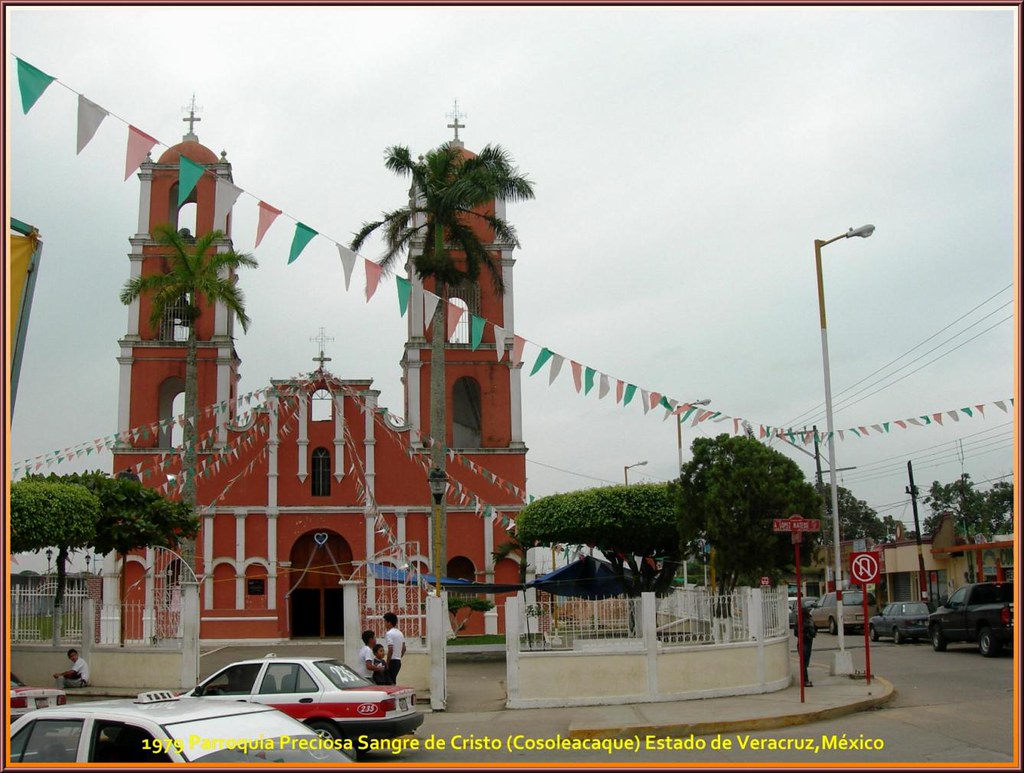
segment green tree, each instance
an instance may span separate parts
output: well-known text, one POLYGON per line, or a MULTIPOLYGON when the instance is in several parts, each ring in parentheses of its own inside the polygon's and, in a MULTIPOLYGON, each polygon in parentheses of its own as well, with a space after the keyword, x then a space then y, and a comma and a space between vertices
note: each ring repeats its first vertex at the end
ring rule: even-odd
MULTIPOLYGON (((226 238, 221 231, 213 231, 193 241, 186 230, 181 234, 169 225, 159 225, 152 230, 157 243, 166 250, 167 273, 155 273, 132 278, 121 288, 120 301, 127 306, 143 295, 150 295, 151 309, 149 323, 154 331, 159 331, 168 311, 175 309, 188 331, 185 378, 185 423, 183 429, 184 456, 183 461, 184 477, 182 500, 194 511, 196 506, 197 448, 197 341, 196 324, 204 305, 213 306, 220 301, 236 317, 243 330, 247 330, 250 321, 245 311, 244 294, 238 286, 234 272, 242 267, 256 268, 259 264, 251 255, 230 250, 217 251, 226 238)), ((195 571, 195 541, 187 538, 181 546, 184 561, 195 571)))
POLYGON ((934 480, 927 496, 922 500, 932 511, 923 524, 923 531, 930 533, 936 530, 943 514, 950 513, 954 516, 954 525, 957 533, 970 539, 979 534, 991 535, 1013 532, 1012 516, 1014 491, 1012 482, 998 481, 989 491, 978 491, 968 473, 958 479, 946 485, 934 480))
POLYGON ((89 546, 99 554, 115 552, 124 555, 136 549, 151 547, 162 547, 177 549, 184 540, 194 539, 198 535, 200 519, 186 503, 167 499, 154 490, 144 487, 139 481, 125 477, 112 477, 101 471, 93 471, 62 476, 51 475, 46 479, 80 485, 94 494, 100 502, 100 513, 89 546))
POLYGON ((12 553, 33 552, 48 548, 57 548, 57 585, 54 604, 55 614, 54 636, 56 642, 60 635, 59 611, 62 605, 66 581, 66 562, 70 551, 88 546, 94 537, 101 507, 99 499, 83 486, 59 480, 25 479, 12 484, 10 488, 10 549, 12 553))
POLYGON ((846 540, 869 538, 879 542, 885 539, 886 532, 886 526, 875 510, 868 505, 866 501, 857 499, 850 489, 837 486, 840 520, 841 537, 846 540))
POLYGON ((621 580, 628 596, 636 596, 645 591, 653 591, 663 596, 671 586, 682 552, 673 496, 667 484, 639 484, 628 486, 612 486, 554 495, 537 499, 522 510, 517 519, 517 534, 521 543, 592 545, 604 554, 621 580), (632 575, 625 575, 627 567, 632 575))
MULTIPOLYGON (((446 300, 449 287, 477 283, 482 269, 487 271, 497 294, 505 292, 500 259, 494 244, 519 246, 515 228, 488 208, 496 198, 509 202, 533 199, 533 184, 514 167, 512 159, 500 146, 487 146, 476 156, 465 152, 459 143, 450 142, 414 160, 406 146, 392 146, 385 151, 385 167, 400 177, 410 177, 413 184, 408 205, 382 214, 380 220, 364 223, 351 242, 351 250, 358 251, 373 232, 383 228, 385 251, 379 263, 386 270, 392 269, 399 256, 408 252, 417 277, 434 281, 434 294, 446 300)), ((444 358, 445 330, 444 304, 437 304, 432 322, 430 402, 431 463, 434 468, 444 470, 447 420, 444 358)), ((440 522, 442 557, 447 555, 445 504, 442 500, 440 522)))
POLYGON ((528 560, 528 551, 531 546, 523 543, 519 540, 517 527, 513 527, 511 531, 507 532, 507 539, 496 547, 492 554, 495 564, 504 559, 511 558, 517 562, 519 570, 519 583, 525 584, 529 567, 528 560))
MULTIPOLYGON (((678 526, 683 551, 689 552, 700 537, 707 539, 713 547, 712 563, 716 573, 716 585, 724 592, 729 592, 739 584, 754 584, 759 576, 780 577, 780 567, 792 565, 793 549, 789 535, 773 533, 773 520, 798 514, 810 518, 818 517, 821 501, 813 485, 807 482, 797 463, 749 436, 732 437, 723 434, 713 439, 699 438, 692 444, 693 458, 683 466, 679 483, 673 485, 678 504, 678 526)), ((816 535, 806 534, 803 552, 808 558, 814 550, 816 535)))
POLYGON ((447 603, 454 633, 458 634, 466 627, 474 612, 487 612, 494 608, 494 602, 484 597, 472 596, 467 597, 449 594, 447 603), (459 612, 466 612, 460 617, 459 612))

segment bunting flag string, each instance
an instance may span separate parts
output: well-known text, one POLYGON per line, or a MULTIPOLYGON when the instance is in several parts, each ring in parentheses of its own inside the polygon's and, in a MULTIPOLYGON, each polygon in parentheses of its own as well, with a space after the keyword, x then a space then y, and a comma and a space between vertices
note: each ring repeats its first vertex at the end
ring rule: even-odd
MULTIPOLYGON (((111 115, 128 128, 125 180, 129 178, 157 144, 165 145, 115 114, 92 102, 61 81, 15 56, 23 111, 26 115, 54 81, 78 97, 78 153, 88 144, 105 118, 111 115)), ((530 376, 534 375, 550 360, 549 386, 557 378, 564 356, 498 326, 483 318, 471 324, 471 341, 476 349, 481 343, 484 326, 493 326, 498 359, 502 358, 507 337, 514 336, 511 363, 517 367, 522 364, 525 345, 529 343, 541 349, 530 376)), ((923 415, 919 417, 872 423, 836 431, 835 435, 842 441, 847 434, 860 438, 888 434, 888 430, 878 431, 875 426, 915 426, 942 425, 945 416, 957 423, 962 415, 972 418, 974 408, 984 418, 983 410, 977 406, 923 415)), ((296 224, 288 263, 294 262, 312 238, 319 235, 336 243, 344 270, 346 291, 349 286, 356 255, 340 242, 313 229, 289 214, 296 224)), ((232 185, 231 188, 218 187, 218 199, 222 191, 225 195, 224 208, 231 209, 226 200, 236 200, 243 192, 258 202, 259 218, 255 242, 257 248, 268 229, 278 216, 285 213, 245 190, 232 185)), ((641 391, 641 405, 645 414, 658 405, 666 408, 666 416, 676 414, 681 403, 645 387, 641 391)), ((215 171, 181 158, 179 192, 191 190, 198 179, 195 174, 210 174, 216 178, 215 171)), ((367 272, 366 298, 372 298, 382 270, 379 264, 364 259, 367 272)), ((638 386, 616 378, 616 404, 628 406, 638 386)), ((762 436, 804 432, 795 428, 780 428, 750 421, 762 436)), ((734 430, 749 420, 720 412, 696 419, 698 424, 709 418, 715 422, 734 419, 734 430)), ((599 400, 609 391, 604 385, 610 382, 610 375, 584 366, 600 376, 599 400)), ((439 298, 424 290, 424 312, 432 312, 439 298)), ((1005 413, 1012 400, 992 403, 1005 413)), ((424 328, 430 324, 432 313, 425 313, 424 328)), ((585 387, 581 393, 588 396, 590 389, 585 387)))

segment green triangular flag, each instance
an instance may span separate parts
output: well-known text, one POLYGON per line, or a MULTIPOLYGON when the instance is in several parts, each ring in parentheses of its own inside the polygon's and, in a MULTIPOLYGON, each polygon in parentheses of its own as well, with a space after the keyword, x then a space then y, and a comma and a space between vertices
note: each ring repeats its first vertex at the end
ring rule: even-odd
POLYGON ((660 405, 671 411, 673 407, 669 402, 667 397, 663 396, 659 402, 660 405))
POLYGON ((179 207, 186 202, 194 189, 198 181, 203 175, 205 170, 203 166, 180 154, 179 159, 179 181, 178 204, 179 207))
POLYGON ((396 276, 396 281, 398 293, 398 297, 400 308, 400 315, 405 316, 412 290, 411 282, 403 277, 396 276))
POLYGON ((536 374, 551 357, 553 353, 548 348, 544 347, 540 353, 530 374, 531 377, 536 374))
POLYGON ((625 389, 623 402, 623 406, 627 406, 635 394, 637 387, 631 384, 627 384, 625 389))
POLYGON ((584 381, 585 385, 584 390, 584 395, 588 394, 594 385, 594 379, 596 374, 596 370, 587 366, 585 369, 585 377, 584 381))
POLYGON ((471 348, 474 352, 478 348, 481 342, 484 329, 485 320, 481 317, 470 314, 471 330, 471 348))
POLYGON ((288 264, 294 262, 305 247, 318 232, 301 223, 297 222, 289 257, 288 264))
POLYGON ((40 70, 24 61, 16 58, 19 84, 23 108, 23 111, 26 115, 38 99, 55 78, 44 73, 40 70))

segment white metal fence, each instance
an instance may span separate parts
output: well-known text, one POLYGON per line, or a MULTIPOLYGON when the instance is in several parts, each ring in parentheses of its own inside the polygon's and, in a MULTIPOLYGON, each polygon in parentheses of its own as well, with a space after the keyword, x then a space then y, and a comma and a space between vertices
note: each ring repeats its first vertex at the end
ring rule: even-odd
MULTIPOLYGON (((56 582, 50 577, 36 583, 16 585, 10 588, 9 606, 11 623, 10 632, 10 641, 15 643, 52 642, 55 622, 54 603, 56 592, 56 582)), ((61 630, 58 639, 61 643, 80 643, 82 636, 82 604, 87 595, 86 584, 68 579, 61 607, 61 630)))
MULTIPOLYGON (((789 627, 785 588, 762 588, 756 597, 749 588, 739 588, 729 594, 711 595, 706 587, 693 588, 677 588, 669 595, 656 599, 655 624, 657 641, 666 644, 708 644, 747 641, 758 637, 771 638, 786 635, 789 627), (754 612, 752 600, 760 596, 760 608, 754 612)), ((597 600, 555 597, 544 594, 536 603, 523 605, 519 629, 521 650, 584 649, 598 642, 608 643, 642 639, 644 635, 641 611, 641 599, 621 597, 597 600)))

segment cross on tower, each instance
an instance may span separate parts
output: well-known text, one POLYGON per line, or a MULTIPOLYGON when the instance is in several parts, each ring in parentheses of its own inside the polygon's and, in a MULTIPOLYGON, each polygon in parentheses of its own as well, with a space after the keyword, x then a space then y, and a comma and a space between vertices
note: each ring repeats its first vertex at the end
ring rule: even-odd
POLYGON ((320 327, 318 336, 309 338, 309 340, 319 342, 319 356, 313 358, 313 361, 319 363, 318 371, 324 371, 324 362, 329 362, 332 358, 325 356, 324 351, 325 344, 328 342, 333 342, 335 338, 326 336, 325 327, 320 327))
POLYGON ((447 127, 454 129, 454 138, 457 143, 459 140, 458 130, 461 128, 465 128, 465 124, 459 124, 459 117, 467 117, 466 115, 459 112, 457 102, 457 98, 454 102, 453 112, 447 114, 447 116, 453 119, 453 123, 448 124, 447 127))
POLYGON ((201 121, 201 118, 195 116, 195 111, 202 108, 196 105, 195 94, 193 94, 190 104, 183 107, 182 110, 186 110, 190 113, 187 118, 182 118, 183 122, 189 123, 189 130, 184 139, 189 139, 198 140, 197 136, 194 133, 194 123, 201 121))

